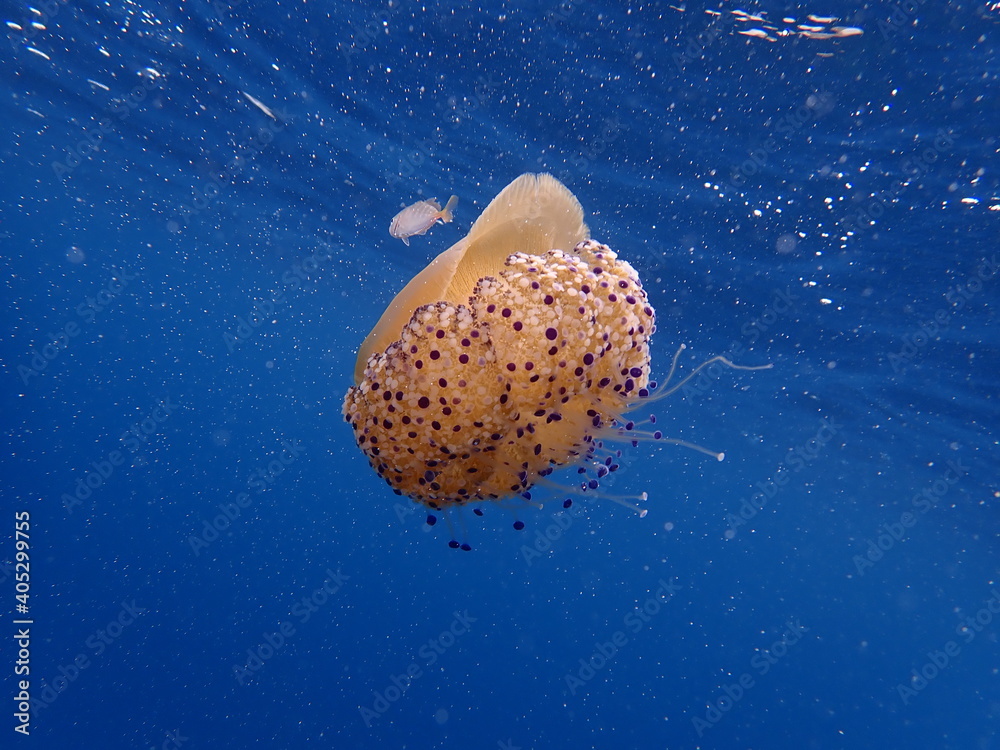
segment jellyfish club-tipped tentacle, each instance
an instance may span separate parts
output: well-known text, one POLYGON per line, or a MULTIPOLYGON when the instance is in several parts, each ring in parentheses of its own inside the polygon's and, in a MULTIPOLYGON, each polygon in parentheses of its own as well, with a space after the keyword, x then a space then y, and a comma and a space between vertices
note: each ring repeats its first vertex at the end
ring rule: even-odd
MULTIPOLYGON (((612 494, 602 488, 602 481, 620 468, 618 462, 622 457, 622 450, 607 450, 602 441, 594 441, 594 449, 578 467, 579 482, 575 485, 569 485, 550 479, 545 475, 540 475, 536 481, 537 485, 549 489, 554 495, 571 494, 595 500, 607 500, 632 510, 641 518, 645 517, 648 511, 636 504, 648 500, 648 493, 644 491, 636 494, 612 494)), ((564 510, 573 506, 573 499, 569 496, 561 503, 564 510)))
MULTIPOLYGON (((651 381, 649 385, 648 393, 643 395, 647 403, 658 401, 675 393, 683 388, 703 371, 716 363, 720 363, 730 369, 744 371, 754 371, 772 369, 773 363, 752 366, 736 364, 724 356, 716 355, 702 362, 684 376, 680 382, 672 385, 672 380, 677 371, 680 356, 687 348, 686 344, 681 343, 675 353, 666 380, 661 384, 651 381)), ((637 401, 633 404, 633 408, 640 407, 642 403, 637 401)))
POLYGON ((629 421, 613 426, 603 433, 602 439, 611 442, 628 443, 637 448, 640 442, 650 442, 677 445, 711 457, 721 462, 726 457, 724 452, 714 451, 703 446, 682 439, 665 436, 660 430, 652 431, 637 429, 636 423, 629 421))
MULTIPOLYGON (((677 383, 672 384, 673 378, 677 371, 680 356, 688 347, 684 344, 680 344, 672 359, 671 365, 664 383, 660 386, 654 381, 649 381, 648 388, 642 389, 637 400, 632 401, 624 413, 626 414, 636 409, 667 398, 683 388, 703 371, 718 362, 731 369, 745 371, 754 371, 772 369, 773 363, 751 366, 735 364, 724 356, 718 355, 703 361, 677 383)), ((725 452, 715 451, 686 440, 665 436, 661 430, 650 431, 638 430, 635 422, 628 421, 618 424, 616 429, 605 435, 605 439, 629 442, 636 448, 639 441, 659 442, 681 446, 714 458, 721 463, 725 458, 725 452)), ((655 415, 650 415, 646 422, 654 425, 656 420, 655 415)))

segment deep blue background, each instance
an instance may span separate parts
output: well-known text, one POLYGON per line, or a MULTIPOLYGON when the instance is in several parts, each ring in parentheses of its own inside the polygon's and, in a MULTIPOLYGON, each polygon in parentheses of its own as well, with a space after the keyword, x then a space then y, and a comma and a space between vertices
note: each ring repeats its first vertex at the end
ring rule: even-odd
MULTIPOLYGON (((839 3, 835 9, 766 2, 741 8, 779 19, 831 13, 866 33, 845 39, 751 38, 726 4, 712 17, 699 6, 511 3, 478 6, 401 3, 54 3, 33 16, 25 4, 4 2, 3 68, 0 215, 3 267, 3 560, 13 560, 13 512, 32 515, 32 692, 38 696, 82 652, 91 664, 34 718, 30 740, 13 733, 13 639, 3 638, 4 747, 160 748, 172 731, 185 749, 330 747, 989 748, 1000 745, 1000 628, 989 608, 971 642, 955 633, 962 619, 998 602, 998 278, 989 279, 960 310, 945 295, 998 253, 998 13, 984 4, 839 3), (473 553, 449 551, 444 523, 432 531, 371 472, 339 413, 358 345, 396 290, 438 252, 457 240, 501 187, 525 171, 552 171, 581 199, 593 234, 636 265, 659 315, 653 358, 660 378, 677 344, 687 342, 682 367, 728 351, 742 364, 774 363, 772 371, 721 374, 705 391, 657 404, 661 430, 728 453, 723 464, 681 448, 644 444, 629 452, 611 493, 650 493, 644 520, 609 501, 593 503, 538 560, 524 555, 559 504, 519 512, 525 532, 500 508, 464 518, 473 553), (299 440, 305 450, 199 555, 189 542, 281 452, 281 440, 299 440), (949 459, 969 470, 862 576, 854 559, 946 472, 949 459), (838 430, 748 522, 727 535, 727 517, 816 433, 825 418, 838 430), (459 194, 457 220, 405 246, 385 231, 402 204, 459 194), (71 514, 61 498, 114 450, 127 460, 71 514), (232 673, 284 621, 296 631, 245 686, 232 673), (620 629, 629 640, 583 687, 571 692, 565 679, 620 629), (908 703, 896 688, 952 640, 960 652, 908 703), (179 406, 140 449, 130 452, 119 437, 166 398, 179 406), (415 662, 422 675, 369 727, 359 713, 415 662), (755 684, 700 737, 693 722, 746 673, 755 684), (286 294, 255 332, 230 351, 224 336, 280 289, 286 294), (420 649, 451 625, 456 610, 476 620, 432 665, 420 649), (99 654, 87 643, 132 601, 146 610, 99 654), (330 568, 348 580, 304 623, 295 604, 323 585, 330 568), (656 594, 661 579, 681 587, 637 633, 624 620, 656 594), (807 630, 763 676, 754 662, 793 622, 807 630), (80 331, 42 372, 20 374, 69 322, 80 331), (76 309, 123 273, 139 276, 90 319, 76 309), (330 255, 300 288, 285 288, 282 275, 323 247, 330 255), (216 179, 221 186, 200 212, 184 212, 216 179), (938 312, 946 323, 928 339, 918 332, 938 312), (902 363, 893 359, 915 335, 921 345, 902 363), (794 301, 775 316, 776 294, 794 301), (84 142, 105 127, 95 152, 84 142), (240 92, 273 109, 271 119, 240 92)), ((13 608, 14 580, 6 566, 0 574, 5 613, 13 608)))

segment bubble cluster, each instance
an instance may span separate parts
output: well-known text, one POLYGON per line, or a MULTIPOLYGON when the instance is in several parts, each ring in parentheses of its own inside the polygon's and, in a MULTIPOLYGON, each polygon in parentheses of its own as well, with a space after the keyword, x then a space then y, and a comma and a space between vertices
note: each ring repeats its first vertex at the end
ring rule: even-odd
POLYGON ((394 343, 368 359, 361 382, 349 389, 342 412, 374 469, 397 492, 436 510, 472 502, 499 500, 521 494, 556 468, 579 462, 592 454, 602 434, 645 392, 649 374, 649 341, 656 318, 634 269, 606 246, 586 239, 569 252, 554 249, 539 255, 523 253, 510 255, 497 275, 480 278, 467 305, 442 301, 418 307, 394 343))

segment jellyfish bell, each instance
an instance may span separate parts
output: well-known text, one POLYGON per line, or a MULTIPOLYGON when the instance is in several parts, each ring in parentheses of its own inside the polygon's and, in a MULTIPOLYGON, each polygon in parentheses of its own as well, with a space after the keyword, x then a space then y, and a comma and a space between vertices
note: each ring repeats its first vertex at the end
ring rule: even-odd
POLYGON ((593 490, 616 464, 607 443, 618 437, 634 439, 625 415, 649 398, 650 342, 656 317, 634 268, 608 247, 589 238, 581 206, 569 190, 551 176, 527 174, 516 179, 491 202, 465 238, 438 256, 396 296, 360 348, 354 384, 347 393, 342 411, 369 463, 394 491, 441 513, 458 506, 523 497, 557 468, 578 464, 588 476, 582 488, 593 490))
POLYGON ((356 386, 362 382, 366 366, 372 355, 382 352, 399 337, 400 332, 419 307, 441 301, 456 305, 467 305, 479 279, 500 273, 509 256, 516 252, 543 252, 555 248, 570 249, 588 236, 582 207, 570 191, 549 174, 525 174, 513 181, 489 205, 473 225, 467 236, 439 255, 398 293, 359 348, 354 375, 356 386))

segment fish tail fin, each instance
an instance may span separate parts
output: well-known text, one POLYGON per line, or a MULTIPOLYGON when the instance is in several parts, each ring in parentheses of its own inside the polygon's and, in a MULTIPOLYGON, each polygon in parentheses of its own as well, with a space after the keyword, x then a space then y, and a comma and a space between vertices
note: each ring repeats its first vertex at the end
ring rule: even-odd
POLYGON ((440 213, 440 220, 445 223, 449 223, 452 222, 453 218, 452 212, 458 202, 458 195, 452 195, 445 206, 440 213))

